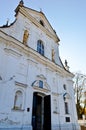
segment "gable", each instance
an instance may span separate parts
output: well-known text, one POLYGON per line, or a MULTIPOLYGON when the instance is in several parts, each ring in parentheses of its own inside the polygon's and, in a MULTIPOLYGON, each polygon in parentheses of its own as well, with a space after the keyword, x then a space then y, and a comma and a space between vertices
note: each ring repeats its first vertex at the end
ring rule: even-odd
MULTIPOLYGON (((23 6, 19 8, 19 11, 18 8, 15 10, 16 14, 16 21, 14 23, 16 24, 12 24, 12 25, 8 27, 8 25, 6 28, 2 28, 3 31, 4 29, 4 32, 13 37, 17 39, 17 40, 22 42, 23 44, 24 29, 27 29, 24 31, 26 31, 33 27, 33 32, 35 32, 34 29, 34 24, 38 27, 37 29, 41 28, 40 29, 42 30, 39 33, 43 31, 45 32, 43 33, 49 36, 48 38, 46 37, 44 37, 45 39, 43 40, 46 40, 45 44, 46 49, 47 47, 47 44, 46 43, 50 43, 48 45, 49 51, 49 53, 47 48, 47 52, 46 54, 45 52, 45 56, 52 61, 52 48, 53 48, 55 52, 54 51, 55 64, 56 64, 63 68, 63 66, 61 60, 59 58, 58 43, 59 39, 56 34, 46 17, 43 13, 44 12, 39 12, 35 10, 28 8, 24 6, 23 6), (42 22, 44 23, 40 23, 40 21, 42 22), (26 16, 26 20, 25 18, 26 16), (31 24, 28 24, 29 23, 31 24), (56 43, 58 44, 55 44, 56 43)), ((35 46, 34 41, 30 38, 32 38, 31 36, 33 35, 35 39, 36 35, 30 33, 30 37, 27 39, 31 40, 27 42, 27 45, 35 50, 38 49, 35 46), (31 43, 33 43, 33 47, 32 45, 31 43)), ((32 31, 31 29, 30 31, 32 31)), ((38 31, 37 34, 38 35, 38 31)), ((43 38, 43 34, 42 37, 43 38)), ((37 40, 36 38, 35 40, 37 40)), ((39 36, 40 38, 40 35, 39 36)))
POLYGON ((55 37, 57 38, 57 41, 59 41, 59 37, 57 35, 55 31, 52 27, 51 25, 42 11, 37 12, 39 11, 37 11, 23 6, 22 8, 26 13, 26 14, 31 16, 35 21, 36 19, 36 23, 37 22, 45 29, 55 37), (42 26, 42 24, 43 24, 43 25, 42 26))

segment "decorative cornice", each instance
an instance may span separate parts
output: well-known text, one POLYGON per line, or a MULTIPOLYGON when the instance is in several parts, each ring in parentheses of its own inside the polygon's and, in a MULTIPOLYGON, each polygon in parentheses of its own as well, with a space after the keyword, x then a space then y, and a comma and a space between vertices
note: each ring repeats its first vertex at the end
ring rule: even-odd
POLYGON ((15 81, 15 85, 20 86, 25 88, 29 85, 16 81, 15 81))
POLYGON ((12 54, 19 57, 22 56, 22 55, 12 49, 4 48, 4 51, 8 53, 8 54, 12 54))
POLYGON ((36 86, 33 87, 33 88, 38 91, 39 90, 41 92, 47 92, 47 93, 51 91, 49 90, 44 88, 40 88, 36 86))
POLYGON ((41 55, 36 51, 31 48, 26 46, 16 39, 12 37, 0 30, 0 38, 2 39, 3 37, 4 41, 6 40, 5 44, 9 44, 9 47, 11 44, 11 47, 18 48, 16 49, 21 51, 19 52, 22 52, 32 57, 38 62, 40 62, 40 63, 45 65, 46 67, 51 69, 51 70, 61 74, 63 75, 70 76, 73 78, 75 76, 73 74, 65 70, 65 69, 58 65, 54 63, 46 57, 45 57, 41 55))

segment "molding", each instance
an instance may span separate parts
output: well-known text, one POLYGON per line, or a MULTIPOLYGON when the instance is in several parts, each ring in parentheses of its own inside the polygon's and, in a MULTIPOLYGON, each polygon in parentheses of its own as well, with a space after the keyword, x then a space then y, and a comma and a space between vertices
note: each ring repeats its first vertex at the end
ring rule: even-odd
POLYGON ((33 57, 33 60, 34 58, 37 62, 41 62, 40 63, 45 65, 45 67, 46 67, 53 71, 57 72, 62 75, 65 76, 63 75, 70 76, 73 78, 75 76, 70 72, 65 70, 65 69, 58 65, 54 63, 49 59, 48 58, 41 55, 35 50, 27 46, 26 46, 16 39, 12 37, 0 30, 0 33, 4 33, 3 36, 3 40, 4 38, 7 42, 5 43, 10 46, 11 44, 11 47, 17 48, 18 51, 19 49, 19 51, 24 53, 29 56, 33 57))
POLYGON ((47 93, 51 91, 49 90, 44 88, 40 88, 37 86, 33 86, 34 89, 41 92, 47 92, 47 93))
POLYGON ((17 81, 15 81, 15 85, 25 88, 29 85, 22 83, 21 83, 17 81))
POLYGON ((12 54, 19 57, 22 56, 22 55, 12 49, 4 48, 4 51, 8 53, 12 54))
POLYGON ((32 59, 28 58, 27 61, 30 62, 31 62, 37 65, 38 63, 32 59))
POLYGON ((59 96, 59 93, 52 92, 52 95, 57 96, 59 96))
POLYGON ((38 75, 37 74, 37 78, 41 79, 46 80, 46 77, 42 74, 38 75))

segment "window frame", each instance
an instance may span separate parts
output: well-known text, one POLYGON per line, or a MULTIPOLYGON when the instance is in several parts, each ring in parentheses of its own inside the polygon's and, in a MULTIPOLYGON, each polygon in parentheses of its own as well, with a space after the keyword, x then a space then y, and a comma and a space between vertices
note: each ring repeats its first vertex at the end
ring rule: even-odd
POLYGON ((25 109, 24 110, 24 105, 25 97, 24 90, 23 90, 19 88, 20 89, 16 89, 13 95, 14 95, 13 106, 12 110, 19 111, 24 111, 25 109), (17 92, 21 92, 22 93, 21 104, 22 104, 21 107, 16 106, 16 98, 15 100, 17 92))
POLYGON ((44 45, 42 41, 40 40, 38 40, 37 43, 37 52, 43 56, 44 56, 44 45))
POLYGON ((68 102, 64 102, 65 108, 65 114, 69 114, 69 111, 68 102))
POLYGON ((39 88, 43 88, 43 81, 41 80, 39 80, 39 88))
POLYGON ((70 117, 65 117, 65 120, 67 123, 70 122, 70 117))

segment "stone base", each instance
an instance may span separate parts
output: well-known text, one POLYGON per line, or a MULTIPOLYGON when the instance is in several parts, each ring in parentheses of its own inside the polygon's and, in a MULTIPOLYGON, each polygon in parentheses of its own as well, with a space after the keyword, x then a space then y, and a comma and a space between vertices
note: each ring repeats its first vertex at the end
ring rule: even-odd
MULTIPOLYGON (((54 125, 52 126, 51 130, 80 130, 80 128, 79 124, 72 124, 68 123, 70 124, 66 124, 60 125, 62 124, 54 125)), ((14 126, 2 125, 4 126, 0 125, 0 130, 32 130, 32 126, 31 125, 27 126, 14 126)))
POLYGON ((51 130, 80 130, 80 127, 78 123, 77 124, 73 124, 69 123, 67 124, 63 124, 53 125, 51 130))
POLYGON ((32 126, 6 126, 2 125, 4 126, 0 126, 0 130, 32 130, 32 126))

